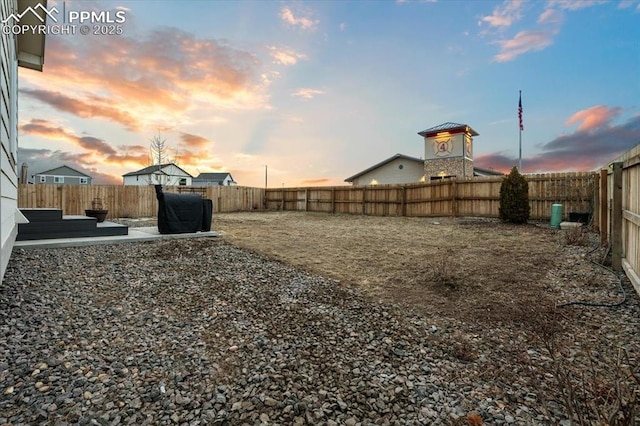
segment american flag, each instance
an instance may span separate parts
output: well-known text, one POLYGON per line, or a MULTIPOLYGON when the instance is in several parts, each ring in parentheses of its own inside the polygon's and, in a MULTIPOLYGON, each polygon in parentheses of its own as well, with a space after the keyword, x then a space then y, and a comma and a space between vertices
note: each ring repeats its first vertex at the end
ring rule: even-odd
POLYGON ((521 97, 521 90, 520 92, 518 108, 519 125, 520 131, 523 131, 524 130, 523 123, 523 113, 521 97))

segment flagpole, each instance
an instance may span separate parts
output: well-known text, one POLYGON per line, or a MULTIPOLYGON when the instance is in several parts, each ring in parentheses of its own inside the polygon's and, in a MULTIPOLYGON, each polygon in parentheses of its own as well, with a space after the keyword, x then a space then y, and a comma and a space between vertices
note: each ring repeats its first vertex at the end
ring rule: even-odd
POLYGON ((519 117, 519 164, 518 168, 520 173, 522 173, 522 129, 523 131, 522 113, 521 91, 521 89, 519 92, 519 105, 518 109, 519 117))
POLYGON ((520 130, 519 133, 519 170, 521 174, 522 172, 522 130, 520 130))

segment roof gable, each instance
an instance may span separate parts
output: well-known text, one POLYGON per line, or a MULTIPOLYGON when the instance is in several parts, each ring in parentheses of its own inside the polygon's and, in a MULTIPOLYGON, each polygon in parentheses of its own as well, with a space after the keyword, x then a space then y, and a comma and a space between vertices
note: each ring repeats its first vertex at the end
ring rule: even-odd
POLYGON ((37 175, 42 175, 63 176, 75 176, 91 178, 91 176, 87 174, 70 167, 66 165, 63 165, 58 167, 41 172, 34 174, 37 175))
POLYGON ((233 179, 229 172, 221 172, 215 173, 211 172, 213 173, 200 173, 196 178, 195 176, 194 180, 199 181, 207 181, 222 182, 228 175, 233 182, 233 179))
POLYGON ((174 163, 170 163, 166 164, 154 165, 146 167, 137 171, 129 172, 121 176, 132 176, 149 175, 157 173, 166 174, 168 175, 165 170, 167 168, 172 166, 175 167, 184 173, 185 176, 192 177, 189 173, 185 171, 174 163))
POLYGON ((351 182, 357 178, 368 173, 393 161, 400 158, 409 161, 420 162, 418 163, 424 164, 424 160, 406 155, 398 153, 393 156, 386 159, 346 179, 345 178, 345 182, 351 182))
POLYGON ((445 132, 454 133, 467 132, 474 136, 478 136, 479 134, 469 126, 465 124, 455 123, 451 122, 447 122, 424 130, 417 133, 423 137, 427 137, 434 136, 440 132, 445 132))

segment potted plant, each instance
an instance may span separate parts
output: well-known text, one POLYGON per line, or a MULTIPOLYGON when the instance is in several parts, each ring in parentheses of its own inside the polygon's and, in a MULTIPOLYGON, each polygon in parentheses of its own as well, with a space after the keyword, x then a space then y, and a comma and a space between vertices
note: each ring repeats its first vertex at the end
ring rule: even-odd
POLYGON ((102 199, 98 198, 94 198, 92 202, 92 208, 85 210, 85 216, 92 217, 96 218, 98 223, 103 222, 107 216, 108 210, 103 209, 102 199))

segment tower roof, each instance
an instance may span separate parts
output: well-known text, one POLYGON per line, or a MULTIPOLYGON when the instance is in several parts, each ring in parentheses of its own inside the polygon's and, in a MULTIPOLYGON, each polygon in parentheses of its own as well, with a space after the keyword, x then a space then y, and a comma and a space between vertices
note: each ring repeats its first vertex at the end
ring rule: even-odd
POLYGON ((469 126, 465 124, 455 123, 451 122, 447 122, 437 126, 429 128, 417 133, 422 136, 425 137, 435 136, 436 134, 441 132, 458 133, 464 132, 465 133, 469 133, 473 136, 478 136, 479 134, 469 126))

